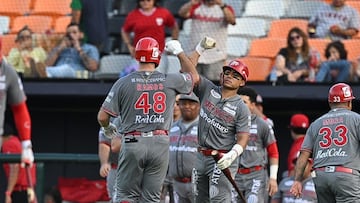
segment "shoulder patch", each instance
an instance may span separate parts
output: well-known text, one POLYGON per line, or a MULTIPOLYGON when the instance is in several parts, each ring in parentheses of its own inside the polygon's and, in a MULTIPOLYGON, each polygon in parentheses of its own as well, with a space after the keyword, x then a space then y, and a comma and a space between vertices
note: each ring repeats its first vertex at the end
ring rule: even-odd
POLYGON ((221 95, 213 89, 210 91, 210 92, 213 97, 219 99, 221 98, 221 95))

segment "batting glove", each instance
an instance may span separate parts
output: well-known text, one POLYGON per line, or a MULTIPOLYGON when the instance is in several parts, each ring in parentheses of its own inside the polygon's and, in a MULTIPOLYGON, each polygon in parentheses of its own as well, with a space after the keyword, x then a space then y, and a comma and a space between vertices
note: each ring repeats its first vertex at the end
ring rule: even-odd
POLYGON ((22 146, 21 163, 21 167, 25 167, 25 165, 29 165, 32 166, 34 161, 34 155, 32 149, 32 144, 30 140, 24 140, 26 141, 22 141, 22 146))
POLYGON ((211 49, 215 47, 216 45, 216 40, 210 37, 205 37, 197 44, 196 49, 196 50, 198 53, 200 55, 208 49, 211 49))
POLYGON ((117 127, 114 125, 116 124, 110 123, 109 124, 107 127, 103 127, 101 128, 104 133, 104 134, 107 138, 111 139, 116 136, 118 135, 117 127))
POLYGON ((177 55, 184 51, 183 50, 179 41, 177 40, 171 40, 167 42, 166 42, 165 46, 165 50, 170 53, 174 55, 177 55))
POLYGON ((233 162, 243 151, 243 147, 241 145, 237 144, 235 144, 233 148, 229 152, 224 154, 222 158, 217 162, 217 167, 221 170, 228 168, 233 162))

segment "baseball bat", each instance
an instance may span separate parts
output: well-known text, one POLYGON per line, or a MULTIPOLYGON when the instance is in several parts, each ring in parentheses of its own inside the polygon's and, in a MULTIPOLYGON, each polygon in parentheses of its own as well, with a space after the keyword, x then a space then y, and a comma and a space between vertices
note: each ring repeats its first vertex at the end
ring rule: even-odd
POLYGON ((32 197, 29 202, 32 203, 38 203, 36 195, 35 190, 32 179, 31 172, 31 168, 29 164, 26 164, 25 167, 26 171, 26 175, 29 188, 28 191, 28 196, 29 194, 31 198, 32 197))
MULTIPOLYGON (((247 202, 243 194, 238 187, 235 181, 232 176, 229 168, 226 168, 222 170, 222 171, 226 177, 230 182, 231 184, 235 189, 241 199, 244 203, 248 203, 247 202)), ((215 161, 216 162, 222 157, 220 153, 216 150, 215 150, 211 152, 211 154, 215 161)))

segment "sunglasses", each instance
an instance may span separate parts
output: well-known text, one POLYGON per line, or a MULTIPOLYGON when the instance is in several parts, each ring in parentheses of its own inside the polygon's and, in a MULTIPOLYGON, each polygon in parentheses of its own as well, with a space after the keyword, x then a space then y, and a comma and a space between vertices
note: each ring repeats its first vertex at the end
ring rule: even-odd
POLYGON ((227 76, 231 75, 234 79, 239 80, 243 79, 242 78, 242 76, 237 72, 230 70, 226 70, 222 73, 227 76))
POLYGON ((290 36, 290 40, 292 41, 300 39, 300 36, 298 35, 294 36, 290 36))

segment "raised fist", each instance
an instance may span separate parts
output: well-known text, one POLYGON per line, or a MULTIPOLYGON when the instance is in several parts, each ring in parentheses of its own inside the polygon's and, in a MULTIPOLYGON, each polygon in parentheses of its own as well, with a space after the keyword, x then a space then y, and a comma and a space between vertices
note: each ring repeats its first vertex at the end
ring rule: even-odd
POLYGON ((202 53, 208 49, 211 49, 215 47, 216 45, 216 40, 210 37, 206 37, 208 36, 205 37, 198 43, 196 47, 196 51, 201 55, 202 53))
POLYGON ((177 40, 171 40, 167 42, 166 42, 165 46, 165 50, 170 53, 174 55, 177 55, 184 51, 183 50, 179 41, 177 40))

